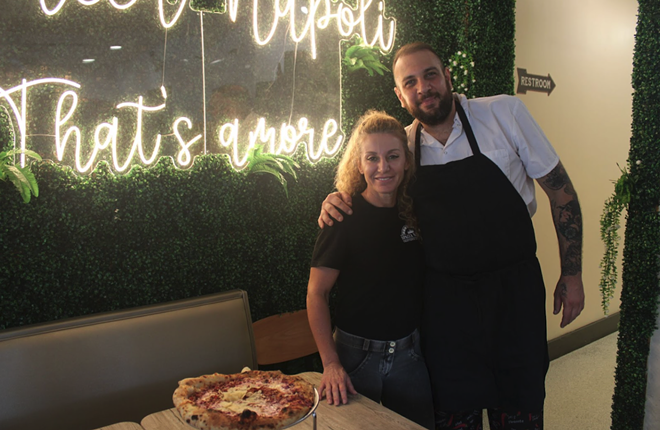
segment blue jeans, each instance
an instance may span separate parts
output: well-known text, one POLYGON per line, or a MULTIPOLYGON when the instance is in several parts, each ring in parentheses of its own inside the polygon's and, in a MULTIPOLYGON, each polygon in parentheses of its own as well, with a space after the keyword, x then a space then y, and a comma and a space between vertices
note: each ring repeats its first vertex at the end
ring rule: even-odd
POLYGON ((429 429, 435 428, 431 384, 420 347, 420 337, 417 330, 407 337, 398 340, 388 341, 371 340, 352 335, 336 328, 334 337, 340 362, 350 377, 356 391, 407 418, 429 429))

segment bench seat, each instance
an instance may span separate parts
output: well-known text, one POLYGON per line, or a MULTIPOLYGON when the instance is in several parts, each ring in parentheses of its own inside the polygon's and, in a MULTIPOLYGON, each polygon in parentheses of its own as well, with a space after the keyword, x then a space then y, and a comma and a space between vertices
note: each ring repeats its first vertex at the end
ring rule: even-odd
POLYGON ((238 290, 161 304, 93 315, 0 331, 0 430, 88 430, 123 421, 139 421, 148 414, 172 407, 172 395, 180 379, 211 373, 237 373, 245 366, 256 368, 257 364, 247 292, 238 290))

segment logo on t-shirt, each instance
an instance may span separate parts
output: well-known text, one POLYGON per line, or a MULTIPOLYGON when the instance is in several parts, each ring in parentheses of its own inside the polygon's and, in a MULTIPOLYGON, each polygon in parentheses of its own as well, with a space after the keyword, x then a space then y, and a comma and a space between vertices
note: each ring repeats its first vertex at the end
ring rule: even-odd
POLYGON ((404 243, 405 242, 409 242, 411 241, 418 240, 418 238, 416 234, 414 229, 406 225, 404 225, 401 230, 401 237, 404 243))

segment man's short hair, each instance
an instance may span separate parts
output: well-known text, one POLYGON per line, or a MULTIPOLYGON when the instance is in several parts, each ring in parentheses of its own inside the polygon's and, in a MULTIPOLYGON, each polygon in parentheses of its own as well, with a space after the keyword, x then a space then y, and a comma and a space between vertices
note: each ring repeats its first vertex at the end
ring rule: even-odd
POLYGON ((429 44, 422 42, 414 42, 401 46, 403 47, 399 48, 394 57, 392 64, 392 71, 400 57, 411 54, 421 51, 429 51, 435 55, 439 60, 441 64, 444 67, 443 61, 434 49, 429 44))

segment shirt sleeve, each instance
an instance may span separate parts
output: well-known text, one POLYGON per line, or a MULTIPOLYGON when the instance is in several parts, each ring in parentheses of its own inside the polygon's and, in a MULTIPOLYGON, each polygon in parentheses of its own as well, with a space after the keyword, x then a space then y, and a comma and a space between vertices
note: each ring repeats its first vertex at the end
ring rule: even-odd
POLYGON ((521 100, 514 97, 515 103, 513 107, 513 114, 514 122, 511 126, 513 136, 519 155, 527 174, 530 178, 537 179, 547 175, 550 171, 556 167, 559 162, 559 157, 544 133, 529 111, 521 100))
POLYGON ((336 223, 332 226, 326 226, 318 234, 312 257, 311 267, 328 267, 334 269, 341 270, 346 257, 346 232, 343 223, 336 223))

